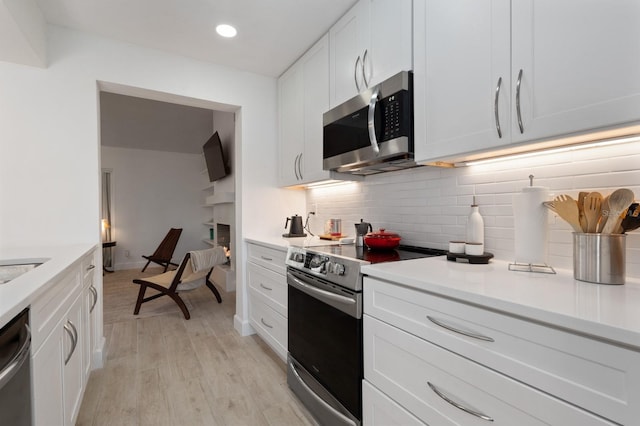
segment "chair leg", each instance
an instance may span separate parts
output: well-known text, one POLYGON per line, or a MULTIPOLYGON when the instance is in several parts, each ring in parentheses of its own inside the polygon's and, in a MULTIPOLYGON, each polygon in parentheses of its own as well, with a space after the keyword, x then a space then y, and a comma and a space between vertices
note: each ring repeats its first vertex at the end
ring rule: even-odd
POLYGON ((143 268, 141 272, 144 272, 150 263, 151 261, 149 260, 143 268))
POLYGON ((146 289, 147 286, 144 284, 138 284, 140 285, 140 289, 138 295, 138 296, 134 310, 134 315, 140 314, 139 313, 140 307, 143 302, 144 296, 146 289))
POLYGON ((167 293, 167 295, 171 297, 176 303, 180 308, 186 320, 190 320, 190 315, 188 310, 186 306, 183 301, 177 293, 167 293))
POLYGON ((212 291, 218 302, 219 304, 222 301, 221 296, 214 284, 211 283, 207 278, 206 282, 206 286, 212 291))

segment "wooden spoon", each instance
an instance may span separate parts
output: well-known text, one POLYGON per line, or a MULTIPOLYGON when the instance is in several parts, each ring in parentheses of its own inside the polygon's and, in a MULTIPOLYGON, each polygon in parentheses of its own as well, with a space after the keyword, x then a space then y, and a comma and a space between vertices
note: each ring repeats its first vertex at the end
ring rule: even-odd
POLYGON ((571 225, 575 232, 582 233, 583 231, 579 219, 579 212, 577 202, 572 197, 562 194, 557 196, 554 200, 554 204, 557 214, 567 222, 571 225))
POLYGON ((630 204, 632 204, 634 200, 634 193, 630 190, 625 188, 621 188, 614 191, 609 197, 609 202, 608 219, 603 228, 601 233, 606 234, 613 233, 618 227, 622 219, 621 215, 626 212, 630 204))
POLYGON ((597 229, 598 222, 600 218, 601 213, 602 195, 598 192, 590 192, 584 199, 584 213, 586 221, 587 227, 586 232, 591 233, 595 233, 597 229))

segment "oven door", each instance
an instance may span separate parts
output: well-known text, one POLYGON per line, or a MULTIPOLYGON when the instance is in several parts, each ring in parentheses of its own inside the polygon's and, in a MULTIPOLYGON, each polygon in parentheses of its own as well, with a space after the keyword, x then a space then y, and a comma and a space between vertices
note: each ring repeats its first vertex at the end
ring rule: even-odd
POLYGON ((288 291, 288 348, 289 352, 288 373, 288 382, 290 387, 322 424, 343 425, 360 425, 362 400, 361 383, 363 375, 362 358, 362 295, 300 271, 290 268, 287 273, 288 291))

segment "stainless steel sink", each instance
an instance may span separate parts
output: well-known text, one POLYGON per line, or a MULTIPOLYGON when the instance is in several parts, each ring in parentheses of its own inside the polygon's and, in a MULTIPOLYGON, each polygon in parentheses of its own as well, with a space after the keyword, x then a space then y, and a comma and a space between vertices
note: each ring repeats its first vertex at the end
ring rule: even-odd
POLYGON ((12 259, 10 260, 0 260, 0 285, 5 284, 42 264, 49 259, 12 259))

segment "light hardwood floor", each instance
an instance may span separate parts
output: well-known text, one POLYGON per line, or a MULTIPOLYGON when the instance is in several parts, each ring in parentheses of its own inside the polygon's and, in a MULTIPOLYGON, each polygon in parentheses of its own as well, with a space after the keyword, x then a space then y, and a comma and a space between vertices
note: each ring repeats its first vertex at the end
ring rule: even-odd
POLYGON ((182 295, 191 314, 191 320, 185 320, 176 304, 166 297, 143 304, 139 317, 132 314, 139 287, 131 282, 135 278, 159 273, 157 268, 142 274, 139 270, 119 271, 104 276, 104 332, 106 339, 107 353, 104 367, 91 373, 76 425, 271 425, 314 425, 308 413, 287 387, 285 364, 256 336, 242 337, 233 329, 233 317, 235 310, 235 293, 222 293, 223 303, 218 305, 211 291, 204 286, 182 295))

